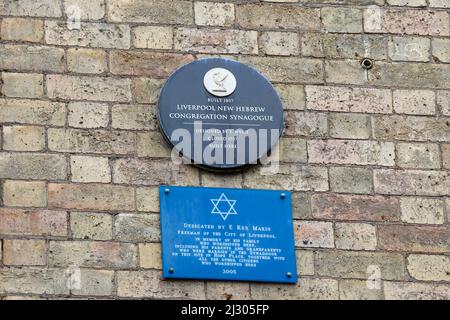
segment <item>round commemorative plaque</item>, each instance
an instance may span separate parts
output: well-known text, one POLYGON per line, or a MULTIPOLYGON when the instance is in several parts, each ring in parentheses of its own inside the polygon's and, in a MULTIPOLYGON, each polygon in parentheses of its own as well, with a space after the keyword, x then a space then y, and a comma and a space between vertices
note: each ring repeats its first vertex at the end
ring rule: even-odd
POLYGON ((254 69, 244 64, 231 60, 220 58, 209 58, 195 61, 181 67, 170 76, 161 90, 157 108, 157 117, 164 137, 176 152, 192 163, 206 169, 218 171, 230 171, 242 169, 256 163, 269 154, 278 141, 284 128, 283 108, 279 96, 267 78, 254 69))

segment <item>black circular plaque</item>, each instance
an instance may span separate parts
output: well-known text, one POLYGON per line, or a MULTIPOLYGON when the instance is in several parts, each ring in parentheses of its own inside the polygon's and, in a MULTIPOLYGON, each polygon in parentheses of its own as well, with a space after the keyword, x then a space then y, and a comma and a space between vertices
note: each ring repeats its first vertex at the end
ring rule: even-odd
POLYGON ((241 169, 251 164, 255 164, 263 157, 268 154, 278 141, 284 128, 283 108, 279 96, 269 81, 264 76, 254 69, 244 64, 231 60, 220 58, 209 58, 195 61, 183 66, 174 72, 166 82, 161 91, 157 108, 157 115, 161 130, 165 138, 178 153, 196 165, 212 170, 230 171, 241 169))

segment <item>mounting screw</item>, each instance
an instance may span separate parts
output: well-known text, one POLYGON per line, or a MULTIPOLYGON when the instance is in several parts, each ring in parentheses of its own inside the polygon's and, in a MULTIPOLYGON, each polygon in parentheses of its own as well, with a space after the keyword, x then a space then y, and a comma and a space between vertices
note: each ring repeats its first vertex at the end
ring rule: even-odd
POLYGON ((169 190, 171 189, 167 188, 163 191, 167 194, 171 191, 169 190))
POLYGON ((361 65, 363 69, 369 70, 373 68, 374 64, 373 60, 368 58, 365 58, 361 60, 361 65))
POLYGON ((171 267, 170 266, 169 273, 173 274, 174 273, 174 269, 175 268, 171 267))
POLYGON ((289 279, 290 278, 292 277, 292 273, 291 272, 287 272, 286 275, 289 279))
POLYGON ((286 198, 286 194, 285 193, 281 193, 280 197, 282 198, 280 199, 285 199, 286 198))

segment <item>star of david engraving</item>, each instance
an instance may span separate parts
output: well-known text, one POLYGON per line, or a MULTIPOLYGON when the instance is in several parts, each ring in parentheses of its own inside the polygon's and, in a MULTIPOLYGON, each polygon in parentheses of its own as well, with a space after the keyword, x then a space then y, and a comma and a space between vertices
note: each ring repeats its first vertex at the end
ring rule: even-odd
POLYGON ((220 199, 210 199, 214 207, 211 212, 213 214, 219 214, 225 222, 229 215, 237 215, 237 213, 235 209, 234 208, 235 205, 237 200, 232 200, 228 199, 226 195, 223 192, 219 198, 220 199))

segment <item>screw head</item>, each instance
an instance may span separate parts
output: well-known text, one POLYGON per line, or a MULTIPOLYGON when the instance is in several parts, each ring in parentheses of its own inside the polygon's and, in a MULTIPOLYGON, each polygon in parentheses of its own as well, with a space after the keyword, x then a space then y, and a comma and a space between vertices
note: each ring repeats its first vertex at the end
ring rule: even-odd
POLYGON ((166 194, 170 192, 170 189, 169 188, 165 188, 164 191, 166 194))
POLYGON ((282 198, 280 199, 285 199, 286 198, 286 194, 285 193, 281 193, 280 197, 282 198))
POLYGON ((292 277, 292 273, 291 272, 287 272, 286 275, 289 279, 290 278, 292 277))
POLYGON ((174 273, 174 269, 175 268, 171 267, 170 266, 169 273, 173 274, 174 273))

